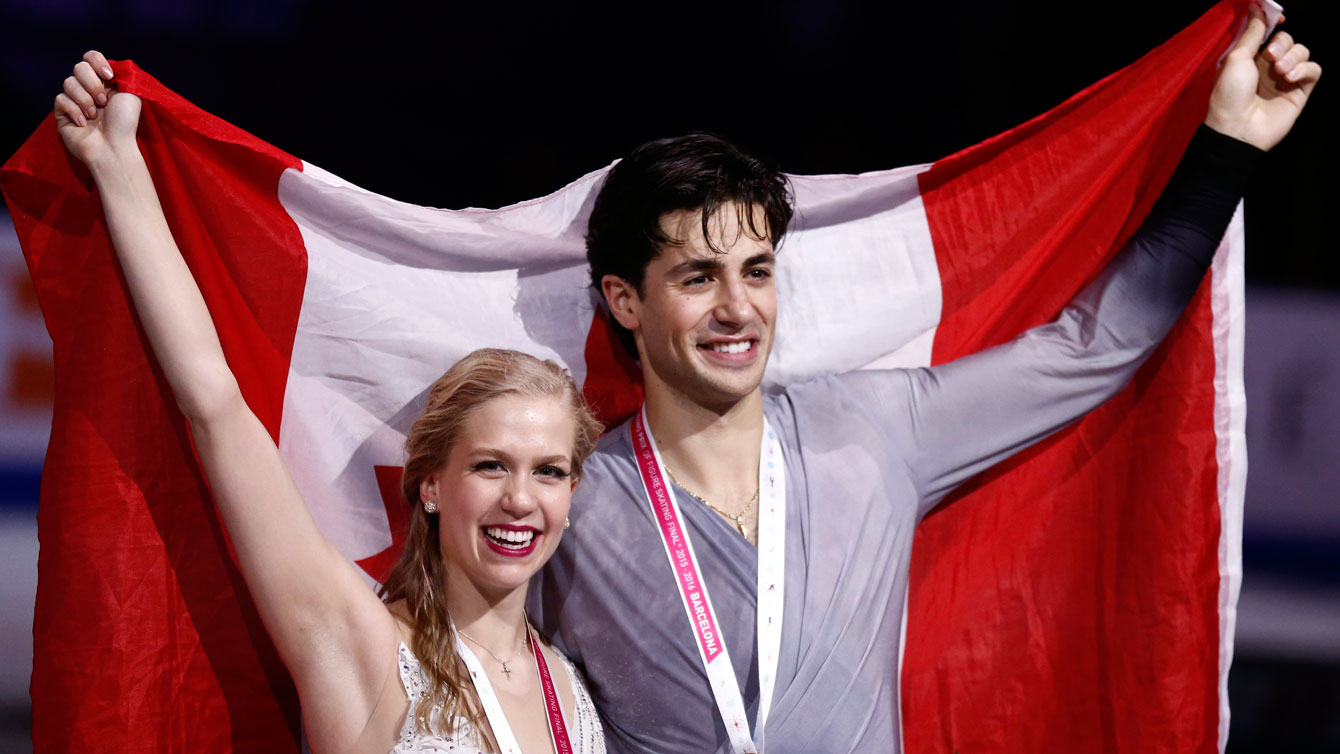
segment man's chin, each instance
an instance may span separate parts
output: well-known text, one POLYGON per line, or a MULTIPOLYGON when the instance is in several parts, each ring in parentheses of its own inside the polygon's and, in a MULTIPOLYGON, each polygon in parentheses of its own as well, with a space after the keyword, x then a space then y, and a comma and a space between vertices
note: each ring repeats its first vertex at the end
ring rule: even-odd
MULTIPOLYGON (((764 370, 761 363, 744 368, 725 368, 711 363, 685 364, 681 363, 678 369, 667 369, 651 381, 659 382, 693 403, 722 413, 753 395, 760 389, 764 370)), ((644 360, 644 378, 648 366, 644 360)))
POLYGON ((702 392, 732 402, 743 400, 759 390, 763 379, 765 358, 746 366, 726 367, 708 362, 701 365, 696 376, 702 392))
POLYGON ((712 407, 719 410, 728 409, 754 395, 760 389, 762 377, 761 371, 746 378, 725 380, 711 378, 700 380, 685 394, 701 405, 712 407))

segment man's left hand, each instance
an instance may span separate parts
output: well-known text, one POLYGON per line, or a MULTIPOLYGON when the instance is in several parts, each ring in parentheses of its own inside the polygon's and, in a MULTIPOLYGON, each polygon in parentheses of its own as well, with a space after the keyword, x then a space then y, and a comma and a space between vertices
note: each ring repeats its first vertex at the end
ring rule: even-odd
POLYGON ((1211 96, 1205 123, 1215 130, 1268 151, 1284 138, 1303 109, 1321 74, 1321 67, 1309 59, 1309 51, 1304 45, 1296 43, 1287 32, 1277 32, 1266 48, 1258 52, 1266 31, 1264 15, 1253 3, 1247 28, 1232 50, 1226 56, 1211 96))

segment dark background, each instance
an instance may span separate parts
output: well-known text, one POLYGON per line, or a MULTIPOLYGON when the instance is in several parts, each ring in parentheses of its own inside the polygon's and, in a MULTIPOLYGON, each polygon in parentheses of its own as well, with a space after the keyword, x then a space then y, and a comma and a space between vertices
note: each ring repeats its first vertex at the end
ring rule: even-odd
MULTIPOLYGON (((428 5, 242 0, 227 2, 0 0, 0 100, 10 112, 0 125, 0 152, 10 154, 36 125, 79 55, 90 47, 135 61, 193 102, 290 152, 377 193, 425 205, 494 207, 545 194, 652 138, 703 128, 729 137, 799 173, 856 172, 933 161, 1031 118, 1170 37, 1213 4, 1208 0, 1164 0, 1144 4, 977 0, 931 3, 790 0, 733 4, 685 3, 570 7, 561 3, 444 3, 428 5)), ((1333 289, 1340 287, 1340 265, 1322 228, 1340 203, 1334 181, 1336 110, 1325 86, 1293 135, 1278 149, 1248 199, 1249 282, 1333 289)), ((1286 25, 1324 62, 1335 43, 1335 0, 1292 0, 1286 25)))
MULTIPOLYGON (((425 205, 496 207, 548 193, 649 139, 698 129, 714 131, 777 160, 792 173, 858 172, 933 161, 1035 116, 1167 39, 1207 9, 1211 0, 1163 0, 1146 4, 979 0, 921 3, 784 0, 770 3, 573 6, 556 3, 442 3, 425 6, 246 0, 227 2, 0 0, 0 156, 12 153, 48 112, 62 79, 87 48, 130 59, 196 104, 304 159, 377 193, 425 205)), ((1273 153, 1247 198, 1248 283, 1257 286, 1340 290, 1340 268, 1330 227, 1338 210, 1335 83, 1324 81, 1292 136, 1273 153)), ((1234 712, 1229 751, 1340 750, 1340 672, 1334 664, 1272 660, 1239 650, 1232 676, 1234 712)), ((1324 63, 1336 60, 1336 0, 1290 0, 1286 25, 1324 63)))

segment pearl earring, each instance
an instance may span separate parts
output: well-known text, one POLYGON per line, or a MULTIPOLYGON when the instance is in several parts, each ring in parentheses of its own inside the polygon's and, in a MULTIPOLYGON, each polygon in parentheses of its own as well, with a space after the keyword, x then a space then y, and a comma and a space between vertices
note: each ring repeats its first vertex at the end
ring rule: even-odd
POLYGON ((564 531, 570 528, 570 521, 569 519, 565 517, 564 527, 564 531))

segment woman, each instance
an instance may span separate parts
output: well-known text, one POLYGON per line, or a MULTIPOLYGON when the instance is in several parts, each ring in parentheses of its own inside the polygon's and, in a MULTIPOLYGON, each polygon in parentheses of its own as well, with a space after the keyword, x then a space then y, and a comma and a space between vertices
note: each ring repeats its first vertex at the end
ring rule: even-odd
POLYGON ((513 351, 482 350, 465 357, 431 387, 426 408, 409 433, 402 489, 413 514, 408 541, 378 600, 358 572, 319 532, 268 433, 247 406, 225 359, 203 299, 175 244, 135 138, 141 101, 114 89, 113 73, 101 53, 89 51, 67 79, 54 107, 58 130, 68 150, 89 167, 101 196, 111 237, 143 329, 190 427, 196 449, 256 606, 299 692, 308 743, 314 752, 513 751, 605 751, 599 724, 583 683, 565 659, 535 640, 523 613, 528 581, 556 550, 583 460, 593 446, 600 427, 586 411, 570 378, 558 366, 513 351))

